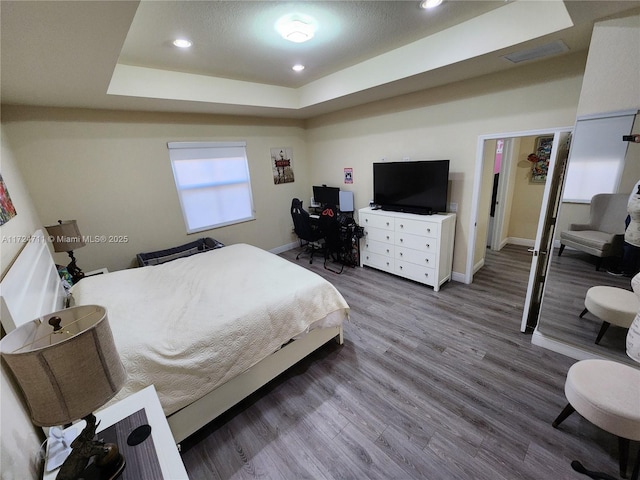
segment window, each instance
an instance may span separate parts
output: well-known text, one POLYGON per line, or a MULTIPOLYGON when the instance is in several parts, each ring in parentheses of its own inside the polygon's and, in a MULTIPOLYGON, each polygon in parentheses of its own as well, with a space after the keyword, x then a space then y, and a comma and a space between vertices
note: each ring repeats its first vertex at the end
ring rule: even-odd
POLYGON ((600 193, 616 193, 619 186, 624 164, 628 143, 622 141, 622 135, 628 135, 632 128, 635 113, 622 112, 604 117, 592 118, 579 118, 576 125, 570 150, 570 158, 567 171, 563 198, 564 202, 589 203, 594 195, 600 193))
POLYGON ((168 148, 178 194, 187 230, 190 233, 242 222, 253 219, 253 205, 245 142, 168 142, 168 148))

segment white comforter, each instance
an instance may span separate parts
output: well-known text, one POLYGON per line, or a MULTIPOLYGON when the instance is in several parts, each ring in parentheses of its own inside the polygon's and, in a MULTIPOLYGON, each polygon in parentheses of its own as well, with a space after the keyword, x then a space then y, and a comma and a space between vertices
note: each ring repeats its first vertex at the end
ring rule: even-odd
POLYGON ((293 337, 303 333, 328 315, 339 324, 348 313, 348 305, 336 288, 318 275, 273 254, 245 244, 237 244, 159 265, 120 271, 86 278, 73 287, 72 292, 76 305, 95 304, 105 306, 117 347, 128 374, 128 382, 112 402, 138 391, 150 384, 154 384, 166 415, 179 410, 226 381, 241 373, 273 352, 293 337))

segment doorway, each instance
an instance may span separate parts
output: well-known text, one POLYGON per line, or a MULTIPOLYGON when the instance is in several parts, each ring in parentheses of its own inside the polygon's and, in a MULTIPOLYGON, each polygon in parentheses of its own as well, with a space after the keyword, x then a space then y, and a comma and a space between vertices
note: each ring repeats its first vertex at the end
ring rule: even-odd
POLYGON ((531 166, 523 152, 533 151, 535 140, 540 137, 551 136, 560 132, 572 131, 572 126, 556 129, 534 130, 518 132, 510 132, 481 136, 478 140, 470 231, 465 278, 465 283, 472 283, 474 274, 483 266, 487 245, 490 210, 494 187, 494 170, 498 140, 503 140, 500 170, 497 184, 496 201, 491 238, 491 248, 498 251, 507 243, 533 247, 541 209, 544 185, 536 185, 531 182, 531 166), (540 197, 536 207, 532 206, 531 195, 540 197), (522 188, 529 190, 529 195, 520 195, 522 188), (518 223, 511 226, 510 221, 512 217, 518 219, 518 223))

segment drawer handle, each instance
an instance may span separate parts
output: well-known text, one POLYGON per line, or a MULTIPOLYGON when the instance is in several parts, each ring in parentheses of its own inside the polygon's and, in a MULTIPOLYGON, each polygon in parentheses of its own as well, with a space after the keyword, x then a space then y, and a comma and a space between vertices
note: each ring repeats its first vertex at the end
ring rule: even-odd
POLYGON ((386 222, 386 225, 389 226, 389 222, 386 222))
POLYGON ((431 229, 429 228, 427 228, 427 232, 430 233, 431 231, 431 229))
POLYGON ((389 266, 389 262, 386 262, 386 265, 389 266))
POLYGON ((366 248, 369 248, 369 246, 370 245, 366 244, 366 248))
POLYGON ((399 266, 399 269, 402 270, 403 268, 403 266, 399 266))
POLYGON ((403 256, 403 252, 400 252, 399 256, 400 254, 401 258, 403 256))
POLYGON ((403 242, 403 240, 404 239, 400 238, 400 242, 403 242))
POLYGON ((426 246, 428 248, 430 248, 430 244, 427 243, 426 246))
POLYGON ((389 253, 389 249, 386 249, 386 252, 389 253))
POLYGON ((404 225, 402 224, 401 223, 400 228, 404 228, 404 225))
POLYGON ((429 259, 425 259, 425 262, 428 263, 429 263, 429 259))
POLYGON ((425 273, 425 277, 428 277, 430 275, 427 273, 425 273))
POLYGON ((365 221, 366 224, 368 222, 368 218, 366 218, 365 221))
POLYGON ((366 259, 369 260, 369 256, 366 256, 366 259))
POLYGON ((386 236, 386 239, 388 240, 391 238, 388 236, 386 236))

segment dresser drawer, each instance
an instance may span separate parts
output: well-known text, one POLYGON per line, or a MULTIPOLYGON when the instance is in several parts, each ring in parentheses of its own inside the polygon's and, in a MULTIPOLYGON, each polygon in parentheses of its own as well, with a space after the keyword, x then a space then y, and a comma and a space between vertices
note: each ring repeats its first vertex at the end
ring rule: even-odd
POLYGON ((385 230, 377 228, 369 228, 365 227, 365 240, 368 241, 372 240, 375 241, 394 244, 395 242, 395 235, 393 231, 389 230, 385 230))
POLYGON ((435 269, 422 266, 400 260, 397 260, 395 264, 395 273, 409 279, 422 283, 433 286, 437 281, 435 269))
POLYGON ((394 258, 378 254, 368 252, 364 252, 362 260, 364 265, 366 265, 382 270, 392 273, 394 272, 394 258))
POLYGON ((359 215, 360 225, 365 227, 365 229, 369 227, 377 228, 394 231, 395 218, 382 215, 370 214, 365 214, 363 213, 359 215))
POLYGON ((395 255, 395 247, 393 244, 380 242, 366 237, 363 246, 363 252, 366 252, 391 257, 393 258, 395 255))
POLYGON ((405 233, 397 233, 396 238, 396 244, 400 247, 404 247, 425 252, 429 252, 438 253, 438 239, 435 238, 413 235, 405 233))
POLYGON ((419 265, 424 267, 435 268, 436 264, 436 254, 417 250, 410 249, 403 247, 396 247, 395 252, 395 259, 419 265))
POLYGON ((410 219, 400 218, 395 221, 395 228, 396 232, 429 237, 434 238, 438 238, 439 234, 439 223, 410 219))

